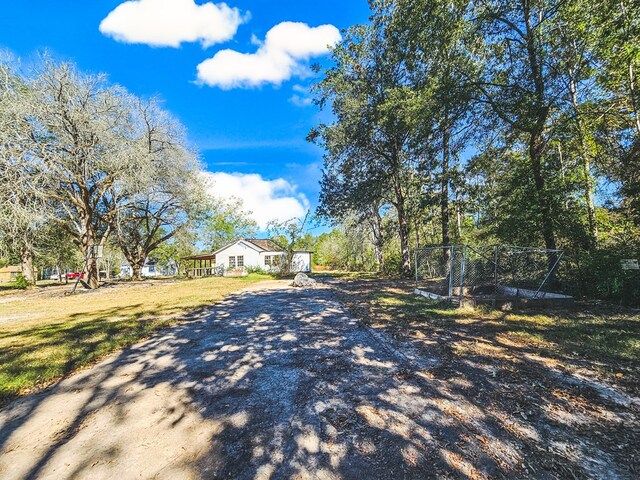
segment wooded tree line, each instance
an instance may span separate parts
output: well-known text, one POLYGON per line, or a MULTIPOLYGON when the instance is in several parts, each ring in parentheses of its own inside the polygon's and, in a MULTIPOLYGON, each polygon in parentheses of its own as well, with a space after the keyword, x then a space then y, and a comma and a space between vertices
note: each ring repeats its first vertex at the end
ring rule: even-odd
POLYGON ((72 65, 44 59, 33 71, 24 74, 8 64, 0 65, 0 216, 0 258, 22 264, 22 271, 27 282, 35 281, 34 261, 50 266, 86 264, 87 282, 92 287, 98 287, 99 275, 96 259, 89 255, 91 247, 101 246, 120 250, 132 268, 134 278, 139 278, 141 270, 150 255, 171 257, 176 261, 194 251, 197 240, 214 246, 237 232, 238 228, 251 229, 254 223, 247 219, 240 207, 214 202, 206 192, 206 187, 196 155, 187 142, 184 128, 154 99, 142 100, 121 87, 109 83, 104 75, 84 75, 72 65))
POLYGON ((334 64, 315 87, 319 106, 332 110, 335 119, 312 130, 308 138, 326 149, 319 214, 343 225, 343 232, 365 229, 376 268, 411 272, 411 250, 417 245, 467 243, 504 243, 566 249, 564 279, 571 287, 593 296, 617 295, 625 282, 618 258, 638 255, 640 212, 640 88, 637 77, 640 65, 640 4, 639 0, 397 0, 371 0, 371 22, 349 28, 332 54, 334 64))

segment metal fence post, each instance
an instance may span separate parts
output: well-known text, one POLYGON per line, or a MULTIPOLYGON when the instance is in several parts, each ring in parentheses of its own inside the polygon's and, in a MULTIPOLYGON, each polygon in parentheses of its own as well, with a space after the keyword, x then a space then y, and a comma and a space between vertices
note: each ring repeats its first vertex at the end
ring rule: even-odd
POLYGON ((467 250, 467 246, 465 245, 463 246, 462 247, 462 251, 461 268, 459 286, 459 295, 460 305, 462 305, 464 278, 466 266, 467 250))
POLYGON ((455 250, 453 246, 449 246, 445 248, 449 250, 450 259, 449 260, 450 265, 449 268, 450 268, 449 273, 449 284, 448 297, 452 299, 453 293, 453 279, 455 270, 454 267, 454 262, 455 250))
POLYGON ((499 245, 495 245, 494 256, 494 286, 497 292, 498 280, 498 255, 499 245))
POLYGON ((551 269, 549 271, 536 291, 533 298, 537 298, 540 292, 549 278, 555 271, 562 257, 564 252, 563 252, 556 250, 553 252, 557 254, 557 258, 551 269))

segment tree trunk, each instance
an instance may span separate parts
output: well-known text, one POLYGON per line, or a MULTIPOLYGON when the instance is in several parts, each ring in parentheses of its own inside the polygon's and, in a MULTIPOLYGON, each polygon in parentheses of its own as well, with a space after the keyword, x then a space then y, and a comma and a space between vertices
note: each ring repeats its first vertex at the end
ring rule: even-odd
POLYGON ((99 287, 99 279, 97 261, 95 257, 90 256, 87 261, 87 266, 86 270, 87 276, 87 284, 91 287, 89 288, 95 289, 99 287))
POLYGON ((551 205, 546 190, 545 181, 542 170, 543 158, 545 146, 544 131, 550 110, 546 100, 546 92, 538 39, 539 32, 532 26, 531 17, 531 4, 523 1, 523 11, 526 29, 526 46, 531 74, 535 90, 535 99, 531 107, 534 113, 535 123, 528 131, 529 137, 529 155, 535 184, 537 205, 541 219, 541 227, 546 249, 556 249, 556 245, 551 205))
POLYGON ((92 210, 86 205, 82 221, 82 225, 83 231, 81 237, 81 250, 86 260, 86 282, 90 288, 95 289, 99 287, 99 279, 98 274, 97 259, 91 255, 90 248, 95 245, 96 236, 94 226, 92 222, 92 210))
POLYGON ((406 276, 411 274, 411 265, 409 245, 410 230, 404 209, 404 201, 401 209, 399 207, 397 211, 398 215, 398 221, 400 241, 402 265, 402 274, 406 276))
POLYGON ((401 274, 404 276, 410 276, 412 272, 410 254, 410 228, 409 221, 407 217, 405 196, 403 190, 404 183, 405 179, 401 176, 401 152, 397 150, 394 159, 395 172, 392 178, 395 199, 392 203, 396 210, 398 218, 398 232, 400 240, 401 254, 401 274))
POLYGON ((144 266, 146 259, 146 255, 141 255, 143 256, 127 257, 127 261, 128 261, 132 268, 132 279, 136 281, 142 280, 142 270, 144 266))
POLYGON ((398 221, 398 232, 400 240, 401 254, 401 271, 402 275, 407 276, 411 274, 411 265, 409 245, 410 241, 410 228, 406 213, 405 204, 405 199, 400 186, 398 183, 401 179, 396 179, 394 187, 395 187, 395 202, 393 203, 397 213, 398 221))
POLYGON ((372 214, 369 220, 370 225, 372 230, 373 238, 374 254, 378 272, 384 271, 384 258, 383 256, 384 240, 382 228, 382 220, 379 211, 378 205, 374 205, 372 209, 372 214))
POLYGON ((35 273, 33 263, 33 253, 31 249, 24 248, 21 253, 21 261, 22 275, 26 281, 30 285, 35 285, 35 273))
POLYGON ((462 218, 461 205, 459 201, 460 200, 457 200, 455 205, 456 211, 456 217, 457 235, 460 242, 462 238, 462 218))
POLYGON ((546 191, 545 180, 542 171, 542 165, 544 145, 541 132, 534 132, 530 134, 529 147, 529 155, 534 178, 534 182, 536 190, 537 202, 541 219, 541 226, 546 249, 556 249, 556 245, 551 206, 546 191))
POLYGON ((376 243, 374 246, 376 263, 377 265, 377 271, 379 272, 383 272, 384 270, 384 258, 382 249, 380 245, 376 243))
POLYGON ((590 169, 591 165, 587 150, 583 139, 583 151, 582 158, 584 194, 587 213, 590 238, 590 248, 597 248, 598 230, 595 215, 595 206, 593 196, 593 187, 590 169))
POLYGON ((582 164, 582 176, 584 192, 584 196, 587 213, 589 233, 590 238, 589 247, 591 249, 595 248, 597 244, 598 231, 595 216, 595 206, 593 196, 593 190, 591 174, 591 160, 585 138, 583 124, 580 115, 577 94, 577 86, 573 78, 570 82, 570 90, 576 125, 581 150, 580 153, 582 164))
POLYGON ((635 123, 635 129, 637 134, 640 134, 640 110, 637 97, 638 97, 636 86, 636 78, 635 73, 634 64, 633 60, 629 62, 628 72, 629 78, 629 93, 632 107, 634 111, 635 123))
POLYGON ((449 224, 450 220, 449 215, 449 176, 450 154, 450 128, 448 124, 448 117, 447 117, 444 124, 442 146, 442 173, 440 199, 441 221, 441 225, 442 245, 449 245, 451 240, 450 239, 449 224))

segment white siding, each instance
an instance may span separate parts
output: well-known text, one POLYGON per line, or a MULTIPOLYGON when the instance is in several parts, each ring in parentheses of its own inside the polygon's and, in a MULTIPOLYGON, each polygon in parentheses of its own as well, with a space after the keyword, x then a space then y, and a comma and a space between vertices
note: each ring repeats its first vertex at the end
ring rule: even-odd
MULTIPOLYGON (((266 271, 272 270, 273 268, 265 264, 265 257, 268 256, 272 257, 281 256, 284 252, 279 252, 257 251, 257 249, 246 242, 239 241, 216 253, 216 266, 225 268, 225 270, 229 268, 229 257, 235 257, 237 267, 237 256, 244 256, 244 268, 251 267, 260 268, 266 271)), ((293 265, 295 271, 311 272, 311 252, 297 252, 294 254, 293 265)))
POLYGON ((255 267, 260 266, 260 262, 261 258, 260 253, 256 248, 249 246, 246 242, 240 241, 233 244, 216 254, 216 267, 222 267, 226 270, 230 267, 229 257, 235 257, 236 263, 236 267, 238 262, 237 257, 242 255, 244 262, 244 267, 255 267))
POLYGON ((295 252, 293 260, 293 267, 294 271, 305 272, 311 272, 311 252, 295 252))
POLYGON ((260 253, 260 262, 259 267, 268 272, 277 270, 277 260, 273 257, 278 257, 282 255, 282 252, 272 252, 264 251, 260 253), (271 257, 271 265, 266 265, 266 257, 271 257))
MULTIPOLYGON (((311 252, 295 252, 294 255, 292 269, 295 272, 311 272, 311 252)), ((261 262, 261 266, 264 270, 269 271, 273 269, 265 264, 265 257, 268 256, 274 257, 283 255, 283 252, 262 252, 261 254, 262 258, 261 262)))

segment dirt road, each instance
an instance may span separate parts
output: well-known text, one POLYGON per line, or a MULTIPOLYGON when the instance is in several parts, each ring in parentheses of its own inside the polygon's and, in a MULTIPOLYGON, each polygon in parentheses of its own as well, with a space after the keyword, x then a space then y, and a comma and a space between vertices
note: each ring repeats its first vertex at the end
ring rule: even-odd
MULTIPOLYGON (((479 400, 465 396, 464 379, 434 380, 429 370, 440 367, 440 359, 363 325, 348 315, 329 285, 309 290, 296 290, 272 283, 269 288, 259 288, 233 295, 217 305, 193 315, 188 322, 129 349, 38 394, 17 401, 0 412, 0 477, 6 479, 41 478, 179 479, 184 478, 274 479, 531 478, 592 478, 632 478, 629 465, 621 464, 596 444, 581 441, 579 429, 537 431, 527 423, 527 412, 500 416, 489 411, 479 400), (538 468, 526 458, 540 454, 557 456, 562 467, 552 471, 538 468), (534 439, 541 452, 534 452, 524 438, 534 439)), ((623 429, 627 419, 623 413, 612 413, 623 429)), ((580 422, 579 412, 570 420, 580 422)))

